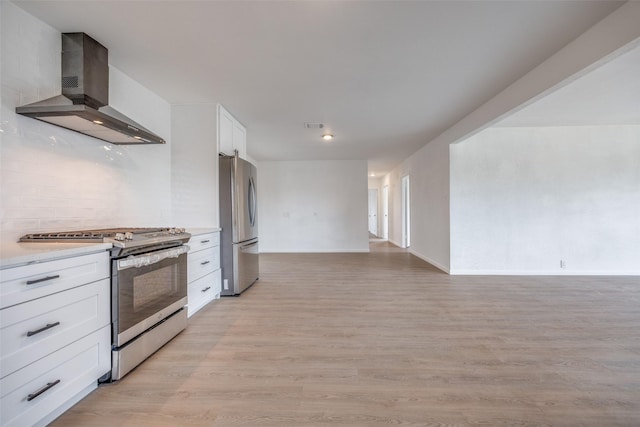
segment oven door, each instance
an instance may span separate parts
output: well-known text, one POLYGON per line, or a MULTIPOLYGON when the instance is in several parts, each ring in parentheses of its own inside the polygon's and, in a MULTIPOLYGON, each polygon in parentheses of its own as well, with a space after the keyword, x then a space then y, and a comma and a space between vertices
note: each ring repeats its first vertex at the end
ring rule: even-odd
POLYGON ((189 247, 185 245, 168 249, 112 260, 112 312, 113 344, 119 347, 185 306, 187 302, 187 254, 189 247))

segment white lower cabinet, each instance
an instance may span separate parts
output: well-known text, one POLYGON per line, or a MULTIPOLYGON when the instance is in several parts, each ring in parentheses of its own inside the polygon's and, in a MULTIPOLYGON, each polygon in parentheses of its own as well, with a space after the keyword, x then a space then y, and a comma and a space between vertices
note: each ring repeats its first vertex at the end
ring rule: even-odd
POLYGON ((221 270, 219 269, 202 277, 189 284, 188 293, 188 317, 199 310, 211 301, 220 297, 221 289, 221 270))
POLYGON ((4 308, 28 301, 43 297, 102 279, 110 277, 110 270, 109 257, 107 252, 92 254, 31 264, 5 269, 1 271, 0 308, 4 308))
POLYGON ((110 279, 103 280, 14 306, 0 311, 0 339, 2 344, 0 364, 1 378, 21 367, 37 360, 59 347, 59 343, 68 343, 77 340, 110 323, 110 279))
POLYGON ((101 329, 52 353, 41 359, 32 363, 0 380, 2 419, 1 426, 29 426, 52 421, 47 417, 72 399, 79 400, 78 394, 85 390, 89 391, 97 386, 97 379, 111 369, 110 344, 110 327, 106 326, 101 329))
POLYGON ((194 234, 189 241, 190 250, 188 254, 188 316, 190 317, 196 312, 202 308, 211 301, 220 297, 221 289, 220 251, 219 242, 219 232, 194 234))
POLYGON ((43 425, 50 422, 96 387, 98 378, 111 370, 110 300, 109 255, 106 251, 98 253, 2 269, 0 288, 1 311, 0 318, 0 426, 20 426, 43 425))

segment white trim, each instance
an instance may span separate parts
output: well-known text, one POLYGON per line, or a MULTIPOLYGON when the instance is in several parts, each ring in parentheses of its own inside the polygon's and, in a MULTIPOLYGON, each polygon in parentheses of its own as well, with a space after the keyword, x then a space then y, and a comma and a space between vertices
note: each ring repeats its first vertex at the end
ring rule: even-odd
POLYGON ((450 275, 494 275, 499 276, 503 275, 524 276, 640 276, 640 271, 619 271, 597 270, 592 271, 584 270, 457 270, 455 269, 450 271, 450 275))
POLYGON ((385 240, 389 241, 389 185, 387 184, 382 186, 382 236, 385 240))
POLYGON ((448 268, 438 262, 431 259, 417 252, 410 248, 409 248, 408 252, 420 259, 430 264, 448 274, 450 274, 450 272, 448 268))
POLYGON ((400 181, 401 183, 401 234, 402 248, 409 248, 411 245, 411 202, 410 179, 410 175, 408 174, 402 176, 400 181))

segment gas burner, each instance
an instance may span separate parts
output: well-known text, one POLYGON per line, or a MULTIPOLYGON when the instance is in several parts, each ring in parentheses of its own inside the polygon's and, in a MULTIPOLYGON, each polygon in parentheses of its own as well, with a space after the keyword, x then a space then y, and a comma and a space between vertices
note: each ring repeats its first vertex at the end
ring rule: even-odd
POLYGON ((127 248, 160 244, 173 241, 178 241, 185 243, 189 240, 190 234, 186 232, 184 228, 170 227, 172 228, 116 228, 61 232, 39 233, 28 234, 20 238, 20 242, 56 242, 79 243, 110 243, 119 248, 127 248))

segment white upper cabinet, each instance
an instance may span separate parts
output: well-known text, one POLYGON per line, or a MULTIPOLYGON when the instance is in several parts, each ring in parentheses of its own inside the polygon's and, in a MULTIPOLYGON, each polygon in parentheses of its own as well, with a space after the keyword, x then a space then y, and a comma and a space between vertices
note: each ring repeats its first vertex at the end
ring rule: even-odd
POLYGON ((218 136, 219 152, 228 155, 233 155, 234 151, 233 129, 235 119, 220 105, 218 105, 218 136))
POLYGON ((222 105, 218 104, 218 142, 219 152, 228 155, 233 155, 235 150, 238 150, 239 157, 246 158, 246 128, 232 115, 225 109, 222 105))
POLYGON ((238 149, 239 157, 246 159, 246 130, 243 125, 236 121, 233 128, 233 143, 234 149, 238 149))

